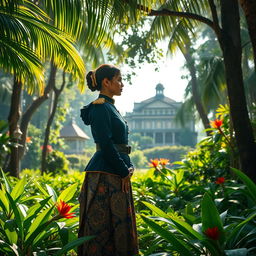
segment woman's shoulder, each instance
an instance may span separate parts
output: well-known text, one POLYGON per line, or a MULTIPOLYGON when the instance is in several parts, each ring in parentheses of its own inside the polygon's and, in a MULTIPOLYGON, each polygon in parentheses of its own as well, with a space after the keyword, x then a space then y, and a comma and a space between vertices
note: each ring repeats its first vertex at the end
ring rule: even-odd
POLYGON ((112 112, 112 107, 111 109, 110 103, 109 103, 103 98, 99 98, 95 100, 91 103, 93 107, 94 111, 104 113, 108 112, 112 112))

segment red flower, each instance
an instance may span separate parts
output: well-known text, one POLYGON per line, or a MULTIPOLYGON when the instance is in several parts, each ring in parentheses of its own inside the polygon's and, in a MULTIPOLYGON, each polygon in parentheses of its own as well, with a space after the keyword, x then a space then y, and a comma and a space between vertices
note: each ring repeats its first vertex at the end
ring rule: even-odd
POLYGON ((225 182, 225 178, 223 177, 218 177, 215 182, 217 184, 223 184, 225 182))
POLYGON ((160 164, 164 167, 169 164, 169 159, 161 158, 160 159, 160 164))
POLYGON ((60 202, 57 203, 57 206, 56 206, 59 213, 59 216, 63 218, 69 219, 75 217, 75 214, 73 213, 69 213, 69 212, 71 208, 72 207, 63 201, 61 199, 60 202))
POLYGON ((220 129, 220 128, 223 124, 223 120, 219 119, 215 119, 214 121, 210 121, 212 122, 210 123, 213 128, 220 129))
POLYGON ((155 167, 156 168, 159 164, 159 160, 158 159, 154 159, 152 160, 151 158, 150 162, 151 164, 150 165, 151 167, 155 167))
MULTIPOLYGON (((49 153, 53 151, 53 149, 51 145, 47 145, 46 148, 47 152, 49 153)), ((39 147, 43 150, 44 146, 39 147)))
POLYGON ((204 234, 209 238, 213 240, 218 240, 220 236, 220 233, 218 227, 212 227, 214 228, 209 228, 205 230, 204 234))

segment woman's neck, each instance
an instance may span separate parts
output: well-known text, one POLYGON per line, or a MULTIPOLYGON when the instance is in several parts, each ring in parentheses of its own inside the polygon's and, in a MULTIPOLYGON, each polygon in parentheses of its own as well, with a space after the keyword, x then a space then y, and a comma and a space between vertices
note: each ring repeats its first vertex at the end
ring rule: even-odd
POLYGON ((100 91, 100 94, 104 95, 112 99, 113 99, 113 95, 109 93, 104 91, 100 91))

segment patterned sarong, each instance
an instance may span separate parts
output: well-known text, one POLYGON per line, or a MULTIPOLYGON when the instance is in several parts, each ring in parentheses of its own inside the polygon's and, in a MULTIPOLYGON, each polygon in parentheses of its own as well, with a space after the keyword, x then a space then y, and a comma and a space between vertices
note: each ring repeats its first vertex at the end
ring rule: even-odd
POLYGON ((87 172, 84 181, 79 198, 80 206, 79 237, 95 235, 95 238, 86 242, 78 248, 78 256, 133 256, 138 255, 138 244, 134 206, 131 185, 128 194, 121 191, 121 178, 116 175, 92 172, 87 172))

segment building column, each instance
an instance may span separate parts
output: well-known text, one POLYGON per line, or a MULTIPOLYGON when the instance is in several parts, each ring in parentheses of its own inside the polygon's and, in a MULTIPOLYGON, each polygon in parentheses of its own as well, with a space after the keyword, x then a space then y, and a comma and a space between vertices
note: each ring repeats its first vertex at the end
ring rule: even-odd
POLYGON ((153 143, 156 144, 155 138, 156 136, 155 137, 155 132, 153 132, 153 143))
POLYGON ((175 132, 173 132, 172 135, 172 144, 175 145, 175 132))
POLYGON ((163 138, 163 145, 165 145, 166 141, 166 132, 163 132, 163 136, 162 134, 163 138))

